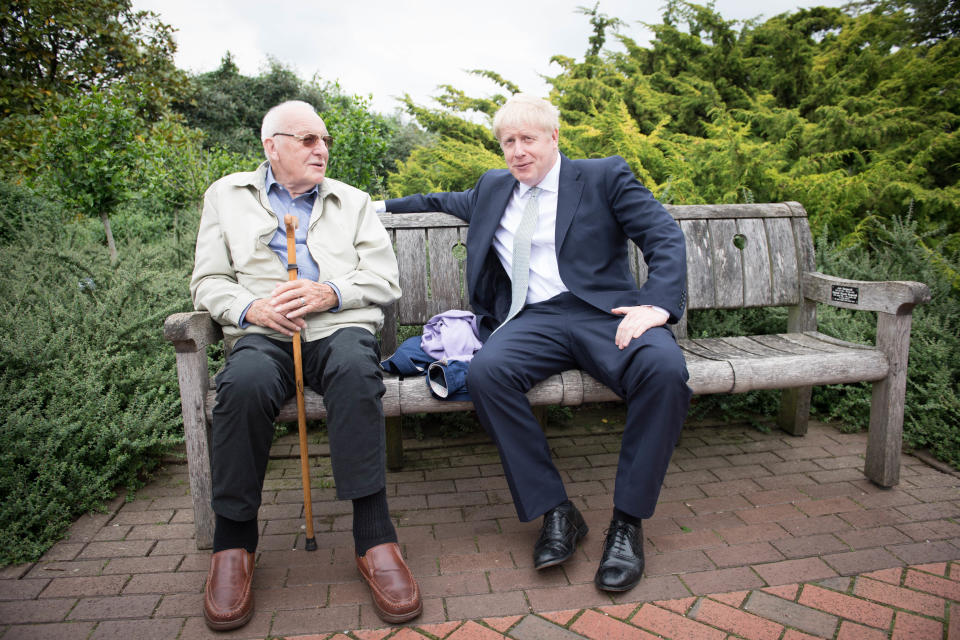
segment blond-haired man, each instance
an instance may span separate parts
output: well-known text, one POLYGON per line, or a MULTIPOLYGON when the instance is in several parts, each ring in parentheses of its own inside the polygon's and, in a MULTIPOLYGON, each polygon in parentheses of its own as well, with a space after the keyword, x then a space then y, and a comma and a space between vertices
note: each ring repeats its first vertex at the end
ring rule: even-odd
POLYGON ((568 499, 561 476, 553 463, 547 442, 524 394, 540 380, 569 368, 582 368, 624 397, 628 414, 619 454, 613 513, 594 583, 606 591, 626 591, 638 582, 644 569, 642 519, 652 516, 661 485, 691 398, 684 359, 666 323, 682 316, 686 298, 685 238, 676 222, 637 180, 622 157, 573 161, 559 152, 559 113, 548 101, 519 93, 508 100, 494 117, 493 128, 508 169, 487 171, 472 189, 463 192, 420 195, 385 201, 381 206, 389 212, 444 211, 469 222, 467 276, 471 305, 477 316, 484 345, 469 365, 468 387, 480 420, 497 444, 518 515, 525 522, 543 515, 543 525, 532 556, 538 570, 567 561, 589 528, 578 509, 568 499), (650 275, 643 286, 637 287, 627 260, 627 239, 641 247, 650 275))

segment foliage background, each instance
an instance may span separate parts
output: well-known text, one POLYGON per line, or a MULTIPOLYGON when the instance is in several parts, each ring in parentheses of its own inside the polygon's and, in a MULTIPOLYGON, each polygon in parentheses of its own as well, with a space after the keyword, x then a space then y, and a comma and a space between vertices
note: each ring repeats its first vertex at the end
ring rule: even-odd
MULTIPOLYGON (((76 514, 101 506, 120 487, 138 488, 162 455, 183 438, 173 352, 159 334, 164 316, 190 308, 187 288, 202 192, 216 178, 260 163, 259 125, 265 108, 285 99, 305 99, 318 107, 336 141, 328 174, 379 196, 469 188, 484 171, 504 164, 488 128, 493 113, 518 87, 493 70, 473 71, 491 81, 491 95, 477 98, 445 85, 430 107, 402 99, 403 113, 374 114, 366 100, 320 78, 305 80, 272 60, 257 77, 242 76, 228 52, 217 71, 192 76, 174 67, 172 31, 154 15, 132 10, 129 0, 11 0, 0 14, 0 149, 7 159, 0 172, 0 402, 5 410, 0 427, 0 537, 0 564, 36 560, 64 531, 76 514), (107 253, 107 221, 115 238, 116 259, 107 253)), ((798 200, 807 208, 817 241, 818 268, 834 275, 866 279, 912 279, 930 284, 934 301, 915 310, 905 428, 907 440, 960 468, 960 397, 956 364, 960 359, 960 223, 957 180, 960 175, 960 11, 956 0, 885 0, 803 10, 758 22, 730 23, 710 7, 670 0, 650 46, 641 46, 620 32, 625 24, 593 7, 579 9, 594 28, 582 59, 559 57, 550 98, 562 111, 561 149, 574 158, 620 154, 661 201, 674 203, 798 200), (616 37, 626 51, 611 54, 604 46, 616 37)), ((785 311, 749 310, 736 313, 702 312, 690 316, 691 335, 746 334, 784 329, 785 311)), ((869 389, 863 385, 817 388, 813 411, 853 430, 868 420, 869 389)), ((777 410, 775 393, 697 397, 695 411, 732 416, 770 416, 777 410)), ((821 330, 846 339, 872 341, 876 325, 872 314, 820 309, 821 330)))

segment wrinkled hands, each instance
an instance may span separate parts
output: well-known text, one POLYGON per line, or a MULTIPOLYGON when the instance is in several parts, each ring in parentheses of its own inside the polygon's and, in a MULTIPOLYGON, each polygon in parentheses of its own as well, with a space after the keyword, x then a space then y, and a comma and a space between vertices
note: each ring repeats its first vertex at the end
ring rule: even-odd
POLYGON ((669 317, 655 308, 646 306, 619 307, 611 310, 613 314, 625 316, 618 327, 615 339, 616 344, 621 350, 627 347, 632 339, 638 338, 650 328, 665 325, 669 317))
POLYGON ((337 295, 330 285, 309 280, 298 279, 277 284, 270 298, 263 298, 255 300, 248 309, 245 320, 254 324, 272 329, 289 336, 306 327, 305 316, 309 313, 326 311, 338 305, 337 295))

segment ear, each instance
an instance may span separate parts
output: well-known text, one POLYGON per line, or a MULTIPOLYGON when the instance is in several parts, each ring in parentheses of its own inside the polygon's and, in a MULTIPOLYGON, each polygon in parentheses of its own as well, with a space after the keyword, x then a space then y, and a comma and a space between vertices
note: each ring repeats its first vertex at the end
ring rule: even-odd
POLYGON ((274 160, 277 156, 277 151, 274 138, 268 138, 262 141, 262 142, 265 153, 269 159, 274 160))
POLYGON ((558 145, 559 134, 559 130, 555 128, 552 132, 551 135, 551 139, 554 146, 557 147, 558 145))

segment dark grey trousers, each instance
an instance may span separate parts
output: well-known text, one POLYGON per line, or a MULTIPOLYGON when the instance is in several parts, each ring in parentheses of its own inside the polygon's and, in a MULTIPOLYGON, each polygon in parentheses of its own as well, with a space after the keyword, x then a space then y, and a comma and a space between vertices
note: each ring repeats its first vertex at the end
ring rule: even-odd
MULTIPOLYGON (((254 334, 238 339, 223 369, 216 377, 217 403, 213 411, 212 434, 212 506, 215 513, 233 520, 246 521, 257 517, 276 417, 282 404, 296 393, 292 344, 254 334)), ((364 329, 351 327, 339 330, 327 338, 301 344, 304 383, 324 396, 334 479, 338 499, 360 498, 377 492, 385 486, 385 432, 381 399, 385 391, 379 360, 379 349, 374 336, 364 329)))

